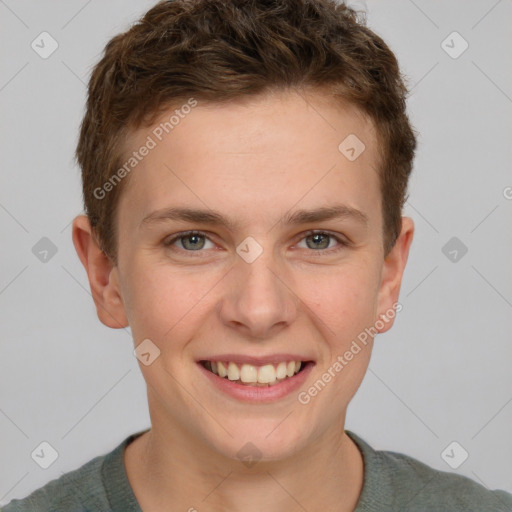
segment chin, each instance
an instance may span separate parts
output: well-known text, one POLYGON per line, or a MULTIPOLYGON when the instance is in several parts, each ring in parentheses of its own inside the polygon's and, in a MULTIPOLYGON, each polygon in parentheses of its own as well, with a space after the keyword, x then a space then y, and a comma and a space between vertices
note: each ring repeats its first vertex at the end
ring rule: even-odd
POLYGON ((236 461, 247 462, 250 467, 250 461, 276 461, 285 459, 293 455, 300 447, 304 441, 305 429, 296 423, 282 418, 272 420, 266 419, 261 421, 249 419, 242 421, 231 422, 223 425, 233 438, 223 430, 219 437, 208 440, 211 447, 222 456, 236 461))

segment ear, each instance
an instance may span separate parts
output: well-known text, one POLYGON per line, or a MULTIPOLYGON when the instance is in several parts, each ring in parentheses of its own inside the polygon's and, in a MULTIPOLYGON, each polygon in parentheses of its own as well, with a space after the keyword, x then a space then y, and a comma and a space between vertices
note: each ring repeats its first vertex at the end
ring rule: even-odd
POLYGON ((78 255, 87 273, 93 299, 95 303, 98 317, 103 324, 112 328, 125 328, 128 324, 120 289, 117 268, 106 254, 101 250, 95 234, 91 227, 88 217, 84 215, 79 215, 74 219, 72 227, 72 239, 78 255))
POLYGON ((412 242, 414 231, 414 224, 411 218, 407 217, 402 217, 402 226, 400 234, 394 246, 385 258, 381 274, 381 281, 379 291, 377 311, 379 315, 376 319, 376 328, 378 332, 383 333, 390 329, 394 322, 396 312, 400 310, 401 306, 397 306, 403 273, 407 262, 410 247, 412 242))

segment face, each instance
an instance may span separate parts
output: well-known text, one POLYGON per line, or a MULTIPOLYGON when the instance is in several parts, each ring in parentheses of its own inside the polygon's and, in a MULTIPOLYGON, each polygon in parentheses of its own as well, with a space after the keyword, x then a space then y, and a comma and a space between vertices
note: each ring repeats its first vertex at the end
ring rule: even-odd
POLYGON ((145 341, 151 364, 139 364, 147 385, 153 429, 183 433, 206 450, 232 458, 250 440, 268 460, 285 457, 314 444, 343 425, 346 409, 366 372, 373 338, 361 334, 376 324, 381 314, 388 314, 388 321, 379 323, 377 331, 385 331, 394 323, 389 313, 396 301, 413 229, 406 218, 402 235, 391 253, 384 259, 376 138, 372 123, 352 107, 334 106, 333 101, 320 93, 280 92, 224 105, 199 103, 167 133, 160 128, 173 112, 168 112, 151 127, 138 130, 129 140, 127 157, 151 138, 155 144, 131 173, 120 200, 118 212, 118 266, 110 269, 102 321, 114 327, 109 318, 122 318, 131 328, 136 346, 145 341), (361 146, 354 146, 354 134, 366 146, 358 157, 361 146))

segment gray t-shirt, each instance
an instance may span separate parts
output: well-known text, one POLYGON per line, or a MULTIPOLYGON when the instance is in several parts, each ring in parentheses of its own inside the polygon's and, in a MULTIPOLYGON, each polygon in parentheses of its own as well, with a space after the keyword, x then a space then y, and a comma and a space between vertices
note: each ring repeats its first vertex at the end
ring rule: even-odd
MULTIPOLYGON (((361 450, 364 462, 364 479, 363 488, 355 512, 397 512, 402 511, 427 512, 512 512, 512 494, 499 490, 491 491, 468 478, 452 473, 435 470, 413 458, 399 453, 375 450, 358 436, 347 429, 347 433, 361 450)), ((123 458, 125 447, 145 431, 141 431, 128 437, 109 453, 95 458, 79 468, 51 481, 25 498, 13 500, 0 511, 2 512, 142 512, 128 481, 123 458)))

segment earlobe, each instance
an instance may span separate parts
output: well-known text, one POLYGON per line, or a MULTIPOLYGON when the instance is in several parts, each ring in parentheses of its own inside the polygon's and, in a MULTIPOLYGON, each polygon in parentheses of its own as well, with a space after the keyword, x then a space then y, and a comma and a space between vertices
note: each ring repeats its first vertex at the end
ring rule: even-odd
POLYGON ((105 253, 101 249, 96 236, 90 224, 88 217, 84 215, 79 215, 74 219, 72 229, 72 239, 79 258, 87 273, 93 299, 96 306, 98 317, 103 324, 112 328, 123 328, 128 326, 118 280, 114 277, 118 270, 105 253))
POLYGON ((384 327, 376 329, 382 333, 390 329, 394 322, 395 314, 400 310, 396 307, 399 302, 399 295, 401 283, 414 233, 414 224, 412 219, 408 217, 402 217, 402 226, 400 234, 393 248, 385 258, 382 269, 377 311, 379 320, 381 319, 383 314, 388 319, 385 322, 380 321, 377 325, 381 325, 384 323, 384 327))

